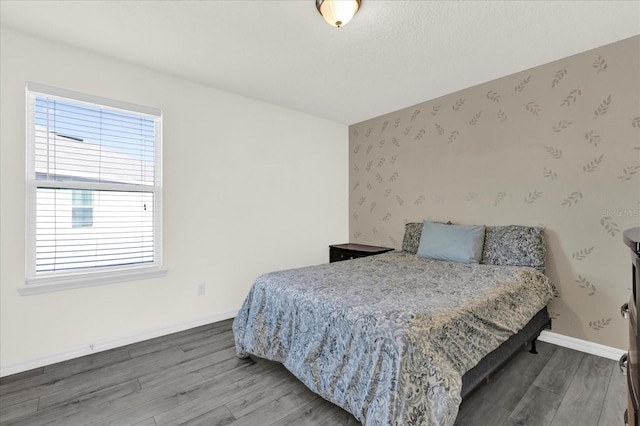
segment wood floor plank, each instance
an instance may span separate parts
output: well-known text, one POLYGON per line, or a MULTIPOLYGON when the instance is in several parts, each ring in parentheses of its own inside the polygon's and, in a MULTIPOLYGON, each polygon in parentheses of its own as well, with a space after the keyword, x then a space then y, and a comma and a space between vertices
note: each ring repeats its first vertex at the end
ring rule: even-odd
POLYGON ((220 362, 231 358, 235 358, 235 348, 228 348, 220 350, 212 347, 206 352, 200 356, 194 356, 194 353, 190 354, 190 359, 186 359, 162 370, 155 370, 147 374, 141 375, 138 378, 143 387, 147 387, 156 385, 161 382, 173 379, 187 373, 198 371, 216 364, 220 362))
POLYGON ((555 426, 584 426, 597 425, 605 398, 615 362, 592 355, 585 354, 558 409, 557 413, 552 423, 555 426))
MULTIPOLYGON (((37 368, 18 373, 8 376, 0 377, 0 390, 6 385, 18 381, 24 380, 24 379, 43 374, 44 370, 44 367, 37 368)), ((0 396, 2 393, 0 391, 0 396)))
POLYGON ((318 426, 359 426, 362 424, 357 420, 349 413, 343 410, 336 406, 337 412, 327 419, 319 424, 318 426))
POLYGON ((336 406, 325 400, 317 398, 308 404, 272 424, 271 426, 315 426, 331 417, 335 412, 336 406))
POLYGON ((142 344, 133 346, 128 349, 128 352, 132 358, 173 347, 200 341, 208 341, 218 335, 217 329, 199 327, 202 329, 198 332, 186 334, 179 334, 168 337, 164 336, 146 341, 142 344))
POLYGON ((224 405, 208 411, 196 417, 184 422, 176 423, 185 426, 226 426, 232 423, 235 419, 235 418, 224 405))
POLYGON ((627 398, 626 392, 627 388, 627 377, 619 371, 619 369, 614 363, 613 371, 610 380, 598 425, 599 426, 624 425, 624 412, 626 408, 627 398))
POLYGON ((283 374, 278 381, 269 380, 265 380, 253 391, 244 393, 237 398, 224 404, 237 419, 248 414, 258 408, 294 390, 299 391, 305 386, 290 374, 283 374))
POLYGON ((76 374, 93 370, 125 361, 131 359, 128 350, 124 349, 113 349, 106 351, 97 353, 66 361, 50 366, 45 367, 44 372, 46 376, 54 380, 59 379, 76 374))
POLYGON ((544 389, 559 395, 564 395, 571 383, 571 379, 583 361, 585 354, 568 348, 558 348, 545 367, 537 377, 534 383, 537 387, 544 389))
POLYGON ((465 411, 460 413, 455 423, 455 426, 476 426, 481 425, 502 426, 509 416, 511 412, 502 407, 480 398, 473 399, 473 398, 463 404, 466 405, 465 411))
POLYGON ((87 406, 91 406, 115 399, 129 396, 142 388, 136 378, 122 383, 118 383, 105 387, 96 388, 91 384, 75 387, 67 392, 61 392, 43 396, 39 399, 38 410, 40 411, 63 405, 73 405, 82 402, 87 406))
MULTIPOLYGON (((155 417, 157 425, 174 424, 180 421, 190 420, 194 418, 205 414, 212 409, 230 402, 246 394, 252 395, 267 385, 271 385, 285 379, 292 379, 284 369, 278 371, 262 370, 260 365, 256 363, 246 368, 242 375, 232 372, 211 379, 207 382, 210 386, 200 386, 192 391, 193 398, 155 417)), ((292 382, 294 386, 301 386, 301 384, 292 382)))
POLYGON ((294 390, 278 398, 242 417, 230 424, 234 426, 257 426, 270 425, 277 421, 298 410, 300 407, 308 404, 319 396, 309 391, 306 388, 299 391, 294 390))
POLYGON ((38 407, 38 403, 39 399, 37 398, 15 404, 5 407, 0 408, 0 423, 8 422, 18 418, 27 416, 36 412, 38 407))
POLYGON ((520 401, 504 424, 503 426, 520 426, 524 425, 531 426, 546 426, 550 425, 554 418, 562 400, 562 396, 536 386, 532 385, 520 401))

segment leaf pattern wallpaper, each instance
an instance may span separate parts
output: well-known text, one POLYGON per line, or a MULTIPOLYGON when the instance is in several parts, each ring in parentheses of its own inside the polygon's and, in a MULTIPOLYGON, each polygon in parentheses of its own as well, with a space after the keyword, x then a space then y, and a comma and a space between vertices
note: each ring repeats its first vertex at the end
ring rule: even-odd
POLYGON ((619 314, 620 305, 629 300, 631 284, 630 255, 621 238, 625 229, 640 225, 640 35, 349 126, 350 200, 350 242, 401 248, 405 223, 421 221, 425 219, 466 224, 544 226, 548 248, 547 272, 557 288, 558 296, 550 304, 554 332, 617 348, 627 347, 627 324, 619 314))

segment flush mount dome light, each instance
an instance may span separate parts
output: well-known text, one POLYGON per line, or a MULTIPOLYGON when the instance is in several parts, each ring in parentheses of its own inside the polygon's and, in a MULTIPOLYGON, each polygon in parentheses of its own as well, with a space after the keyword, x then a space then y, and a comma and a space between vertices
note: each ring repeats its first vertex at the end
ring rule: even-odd
POLYGON ((316 7, 327 23, 335 27, 340 27, 347 24, 359 10, 361 0, 316 0, 316 7))

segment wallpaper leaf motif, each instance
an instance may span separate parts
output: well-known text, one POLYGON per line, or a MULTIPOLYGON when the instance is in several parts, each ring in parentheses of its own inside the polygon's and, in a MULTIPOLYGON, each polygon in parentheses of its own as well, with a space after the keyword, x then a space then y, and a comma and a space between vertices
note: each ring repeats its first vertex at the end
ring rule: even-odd
POLYGON ((507 115, 500 109, 498 111, 496 116, 498 120, 503 122, 507 120, 507 115))
POLYGON ((437 123, 435 123, 435 127, 439 135, 442 136, 444 134, 445 130, 444 128, 437 123))
POLYGON ((544 169, 543 176, 547 178, 549 178, 553 181, 557 179, 558 177, 557 173, 545 167, 544 169))
POLYGON ((431 116, 435 116, 438 112, 440 109, 440 105, 439 105, 432 107, 431 113, 430 111, 431 116))
POLYGON ((500 94, 492 90, 491 90, 486 94, 486 98, 494 102, 499 103, 500 101, 500 94))
POLYGON ((535 115, 538 116, 539 114, 542 110, 539 105, 534 102, 530 102, 526 104, 526 110, 535 115))
POLYGON ((465 198, 466 201, 471 201, 475 199, 479 194, 474 192, 470 192, 466 194, 464 198, 465 198))
POLYGON ((366 129, 365 136, 367 139, 370 135, 373 129, 373 127, 369 127, 366 129))
POLYGON ((399 176, 398 172, 394 172, 394 174, 393 172, 389 179, 390 182, 394 182, 398 177, 399 176))
POLYGON ((583 260, 589 255, 593 252, 594 248, 595 247, 591 246, 572 253, 572 258, 576 260, 581 261, 583 260))
POLYGON ((410 120, 409 120, 410 122, 414 121, 417 116, 421 113, 421 111, 420 109, 416 109, 411 116, 410 120))
POLYGON ((540 196, 544 193, 543 192, 535 190, 534 190, 527 195, 524 200, 527 204, 531 204, 541 197, 540 196))
POLYGON ((586 279, 580 275, 578 275, 578 279, 576 280, 575 280, 578 284, 579 287, 589 290, 588 296, 593 296, 596 292, 596 287, 586 279))
POLYGON ((368 156, 372 150, 373 148, 372 144, 371 146, 370 144, 367 148, 365 155, 368 156))
POLYGON ((552 81, 552 83, 551 87, 554 88, 562 79, 567 73, 567 72, 566 68, 563 68, 555 73, 554 78, 552 81))
POLYGON ((380 184, 381 182, 382 184, 383 179, 379 172, 377 172, 375 176, 376 181, 380 184))
POLYGON ((394 121, 394 126, 396 129, 399 125, 401 120, 402 119, 398 118, 394 121))
POLYGON ((631 120, 632 122, 632 126, 638 128, 640 128, 640 115, 639 117, 635 117, 631 120))
POLYGON ((561 103, 561 106, 569 106, 573 103, 575 103, 577 99, 582 93, 579 89, 576 89, 571 91, 567 97, 565 97, 561 103))
POLYGON ((383 216, 382 221, 384 222, 388 222, 391 218, 392 217, 390 213, 386 213, 386 214, 387 215, 383 216))
POLYGON ((482 111, 479 111, 479 112, 475 114, 473 118, 469 121, 469 125, 474 126, 478 123, 478 121, 482 114, 482 111))
POLYGON ((495 201, 494 202, 494 206, 498 206, 506 196, 507 194, 504 192, 499 192, 496 197, 495 201))
POLYGON ((386 143, 386 140, 384 139, 382 140, 380 140, 378 144, 378 148, 381 149, 383 148, 386 143))
POLYGON ((456 101, 452 107, 452 108, 454 111, 458 111, 464 104, 466 101, 466 99, 464 98, 460 98, 460 99, 456 101))
POLYGON ((387 188, 384 193, 384 197, 386 198, 387 197, 391 194, 392 190, 391 188, 387 188))
POLYGON ((544 146, 545 150, 555 159, 560 159, 562 156, 562 151, 558 149, 554 148, 550 146, 544 146))
POLYGON ((422 205, 425 200, 425 197, 422 195, 421 195, 414 201, 414 205, 418 206, 422 205))
POLYGON ((597 73, 606 72, 607 68, 607 65, 605 60, 600 56, 593 62, 593 63, 592 67, 595 68, 597 73))
POLYGON ((589 143, 594 145, 596 148, 598 145, 601 141, 601 136, 596 134, 595 134, 593 130, 589 131, 585 133, 585 138, 589 143))
POLYGON ((612 320, 612 318, 604 319, 605 318, 598 320, 589 322, 589 327, 593 329, 598 331, 609 325, 612 320))
POLYGON ((614 222, 612 217, 606 216, 606 217, 601 218, 600 223, 608 234, 609 234, 613 237, 615 237, 618 232, 619 234, 620 230, 618 224, 614 222))
POLYGON ((384 132, 387 127, 389 123, 388 121, 384 121, 381 128, 381 132, 380 132, 381 134, 384 133, 384 132))
POLYGON ((583 194, 580 192, 573 192, 568 197, 563 200, 562 205, 565 206, 570 207, 578 203, 579 200, 583 198, 583 194))
POLYGON ((603 100, 600 104, 594 111, 594 115, 597 117, 601 116, 607 113, 610 105, 612 101, 612 95, 610 94, 609 93, 608 97, 603 100))
POLYGON ((530 75, 523 80, 517 85, 515 86, 514 90, 517 92, 521 92, 523 91, 530 81, 531 77, 531 75, 530 75))
POLYGON ((406 136, 411 132, 412 128, 412 126, 407 126, 404 131, 403 134, 406 136))
POLYGON ((629 180, 636 174, 640 171, 640 166, 628 166, 623 169, 623 171, 622 175, 618 176, 618 179, 625 181, 629 180))
POLYGON ((396 200, 399 206, 402 206, 404 203, 404 201, 400 195, 396 195, 396 200))
POLYGON ((398 138, 393 137, 392 140, 392 144, 399 148, 400 148, 400 144, 398 140, 396 139, 398 138))
POLYGON ((583 167, 583 173, 590 173, 596 170, 601 163, 605 155, 601 155, 588 163, 584 166, 583 167))
POLYGON ((447 143, 450 144, 455 141, 459 133, 457 130, 453 130, 455 131, 452 131, 448 138, 447 143))
POLYGON ((416 135, 413 139, 417 141, 422 139, 426 132, 424 129, 421 129, 416 135))
POLYGON ((570 121, 563 120, 559 122, 558 123, 557 125, 552 127, 553 131, 556 132, 560 132, 566 129, 572 125, 572 122, 570 121))

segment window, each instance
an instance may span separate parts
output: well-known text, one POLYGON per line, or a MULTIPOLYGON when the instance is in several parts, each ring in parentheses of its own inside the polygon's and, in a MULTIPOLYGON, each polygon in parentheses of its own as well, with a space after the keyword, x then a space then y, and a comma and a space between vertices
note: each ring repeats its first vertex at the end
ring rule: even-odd
POLYGON ((72 191, 72 228, 89 227, 93 226, 93 195, 92 190, 77 189, 72 191))
POLYGON ((31 83, 27 83, 27 180, 26 285, 20 289, 23 294, 158 276, 166 274, 161 262, 161 114, 158 110, 31 83))

